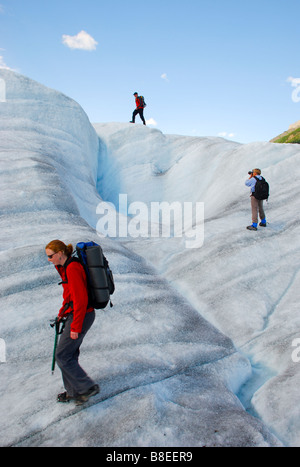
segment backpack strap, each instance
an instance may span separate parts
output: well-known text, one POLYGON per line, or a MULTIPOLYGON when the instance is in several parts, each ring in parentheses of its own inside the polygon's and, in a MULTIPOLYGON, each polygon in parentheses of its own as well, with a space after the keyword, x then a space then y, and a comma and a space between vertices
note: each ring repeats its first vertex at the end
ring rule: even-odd
POLYGON ((73 262, 79 262, 81 264, 80 260, 76 257, 74 256, 72 256, 68 258, 65 263, 62 267, 64 268, 65 272, 65 274, 66 280, 62 280, 62 281, 57 284, 59 285, 66 284, 68 283, 67 274, 67 266, 73 262))
MULTIPOLYGON (((62 281, 57 284, 59 285, 66 284, 68 283, 67 274, 67 268, 72 262, 76 262, 82 264, 80 260, 80 259, 75 256, 72 256, 68 258, 65 263, 62 267, 64 268, 65 272, 65 279, 67 280, 62 280, 62 281)), ((73 309, 73 300, 65 305, 64 312, 69 308, 73 309)), ((83 267, 85 274, 86 274, 85 268, 83 267)), ((89 296, 89 292, 88 290, 88 294, 89 296)), ((88 306, 89 308, 89 303, 88 306)))

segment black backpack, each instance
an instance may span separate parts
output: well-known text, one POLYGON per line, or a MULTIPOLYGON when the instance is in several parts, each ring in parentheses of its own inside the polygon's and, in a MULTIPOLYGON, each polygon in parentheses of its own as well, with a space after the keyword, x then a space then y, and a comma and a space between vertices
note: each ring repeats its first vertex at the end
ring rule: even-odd
POLYGON ((71 257, 65 264, 66 275, 67 277, 67 267, 72 261, 80 262, 84 268, 87 277, 88 291, 88 298, 89 296, 88 306, 97 309, 102 309, 106 307, 109 301, 111 308, 113 305, 109 297, 115 292, 115 287, 113 275, 108 262, 102 250, 101 246, 93 242, 79 242, 76 246, 76 250, 71 257))
POLYGON ((255 176, 254 178, 256 179, 255 190, 253 194, 254 197, 258 200, 268 200, 269 196, 269 184, 262 176, 260 180, 259 178, 255 176))
POLYGON ((139 96, 139 99, 143 109, 144 108, 145 108, 147 104, 146 105, 145 100, 143 96, 139 96))

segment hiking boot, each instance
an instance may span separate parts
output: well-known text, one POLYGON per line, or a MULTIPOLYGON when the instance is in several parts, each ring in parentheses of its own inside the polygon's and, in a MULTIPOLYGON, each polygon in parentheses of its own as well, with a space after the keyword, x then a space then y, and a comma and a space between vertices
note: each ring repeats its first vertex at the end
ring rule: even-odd
POLYGON ((261 222, 260 221, 259 226, 264 227, 266 227, 266 222, 261 222))
POLYGON ((246 227, 248 228, 246 229, 250 230, 257 231, 257 227, 256 227, 252 225, 246 227))
POLYGON ((64 403, 66 403, 73 399, 73 397, 69 396, 66 391, 57 395, 57 402, 64 403))
POLYGON ((96 384, 90 388, 86 393, 78 395, 76 398, 76 405, 81 405, 89 400, 89 398, 99 393, 100 389, 99 385, 96 384))

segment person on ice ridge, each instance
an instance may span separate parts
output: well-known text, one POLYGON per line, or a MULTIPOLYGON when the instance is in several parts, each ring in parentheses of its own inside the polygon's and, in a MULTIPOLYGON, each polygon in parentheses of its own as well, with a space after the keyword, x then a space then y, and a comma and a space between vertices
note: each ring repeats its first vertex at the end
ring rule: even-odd
POLYGON ((144 118, 143 112, 146 105, 144 100, 143 96, 138 96, 138 94, 136 91, 133 95, 135 96, 136 109, 134 110, 132 116, 132 121, 131 119, 130 123, 135 123, 135 117, 139 114, 142 121, 145 126, 146 124, 146 122, 144 118))

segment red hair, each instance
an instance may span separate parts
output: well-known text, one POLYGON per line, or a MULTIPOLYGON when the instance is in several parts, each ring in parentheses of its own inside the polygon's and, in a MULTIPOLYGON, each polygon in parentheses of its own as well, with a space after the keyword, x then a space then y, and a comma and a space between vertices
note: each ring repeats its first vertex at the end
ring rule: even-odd
POLYGON ((71 243, 67 245, 63 242, 59 240, 53 240, 46 245, 45 249, 50 249, 55 253, 59 253, 57 252, 61 251, 68 257, 70 257, 73 251, 73 247, 71 243))

